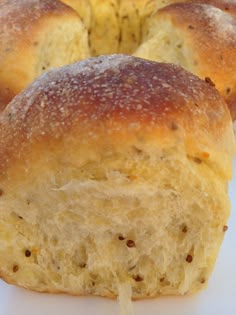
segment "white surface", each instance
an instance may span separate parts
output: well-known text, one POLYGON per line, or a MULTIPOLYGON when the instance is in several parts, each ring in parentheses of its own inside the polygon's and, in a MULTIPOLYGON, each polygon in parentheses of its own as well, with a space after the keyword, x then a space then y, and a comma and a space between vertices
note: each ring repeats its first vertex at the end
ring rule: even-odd
MULTIPOLYGON (((232 204, 232 212, 227 233, 213 274, 210 281, 208 289, 201 293, 192 297, 166 298, 161 298, 154 300, 140 301, 134 303, 135 315, 225 315, 236 315, 236 160, 234 164, 235 174, 234 179, 230 186, 230 193, 232 204)), ((0 279, 0 315, 118 315, 119 311, 118 302, 100 298, 69 297, 71 296, 42 294, 30 292, 4 284, 0 279)))

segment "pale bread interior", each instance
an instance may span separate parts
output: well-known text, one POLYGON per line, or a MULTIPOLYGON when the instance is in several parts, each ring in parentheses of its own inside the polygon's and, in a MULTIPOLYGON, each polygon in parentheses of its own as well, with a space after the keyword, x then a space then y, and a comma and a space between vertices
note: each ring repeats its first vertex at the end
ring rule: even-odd
POLYGON ((195 157, 186 156, 183 148, 155 149, 151 147, 131 147, 124 152, 110 152, 94 155, 94 159, 85 159, 79 167, 70 161, 75 161, 80 151, 73 150, 74 158, 70 153, 59 158, 48 152, 27 168, 30 175, 13 184, 0 199, 0 260, 1 270, 7 281, 35 290, 57 292, 68 292, 72 294, 89 294, 114 297, 118 295, 120 285, 129 284, 132 289, 132 297, 136 299, 144 297, 171 294, 190 294, 204 287, 212 271, 224 233, 223 228, 227 221, 229 213, 229 202, 225 180, 212 168, 210 163, 195 157))
POLYGON ((194 53, 188 45, 186 45, 186 41, 184 36, 179 29, 175 28, 172 23, 171 19, 160 19, 152 20, 152 24, 149 29, 143 40, 143 42, 134 53, 133 56, 139 57, 150 60, 161 62, 167 62, 176 64, 181 66, 187 70, 193 72, 194 68, 194 53))
POLYGON ((80 19, 76 19, 72 22, 69 18, 68 21, 64 21, 61 25, 58 20, 51 21, 50 26, 50 32, 44 32, 40 34, 37 47, 35 53, 38 56, 34 59, 36 60, 34 77, 38 77, 43 72, 47 71, 51 69, 75 62, 79 60, 88 58, 90 55, 88 43, 88 37, 85 26, 80 19))

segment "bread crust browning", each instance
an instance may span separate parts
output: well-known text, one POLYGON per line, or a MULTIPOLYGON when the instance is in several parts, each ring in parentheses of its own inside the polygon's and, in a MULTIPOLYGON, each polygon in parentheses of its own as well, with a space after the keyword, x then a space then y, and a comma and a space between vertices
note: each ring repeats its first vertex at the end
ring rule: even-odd
POLYGON ((178 3, 182 2, 189 3, 198 3, 205 4, 209 5, 214 6, 234 16, 236 16, 236 2, 233 0, 171 0, 166 3, 167 4, 178 3))
MULTIPOLYGON (((41 56, 40 53, 44 53, 44 47, 40 47, 44 39, 54 31, 56 25, 62 27, 70 21, 75 23, 75 29, 79 28, 77 24, 82 23, 77 13, 70 7, 57 0, 31 0, 30 3, 26 0, 19 1, 15 0, 3 0, 0 4, 0 65, 1 69, 0 76, 0 83, 1 87, 0 96, 0 111, 5 107, 14 96, 22 90, 38 76, 37 64, 40 63, 41 56)), ((53 60, 48 60, 44 67, 40 70, 40 74, 49 68, 53 60)), ((52 46, 53 38, 46 49, 50 51, 50 43, 52 46)), ((62 45, 64 39, 60 39, 58 45, 62 45)), ((59 52, 64 55, 64 49, 59 52)), ((55 60, 58 57, 54 56, 55 60)), ((69 33, 67 36, 70 37, 69 33)))
MULTIPOLYGON (((171 20, 172 26, 179 31, 189 51, 189 70, 203 79, 208 77, 213 81, 217 88, 227 101, 230 97, 230 94, 234 94, 236 89, 236 71, 235 67, 236 49, 236 19, 228 14, 217 8, 209 5, 193 3, 177 3, 160 9, 156 15, 156 19, 162 19, 171 20)), ((236 118, 233 110, 230 110, 234 121, 236 118)))
POLYGON ((157 63, 123 55, 114 55, 107 57, 92 58, 85 61, 59 69, 42 76, 14 99, 2 114, 0 120, 0 171, 4 172, 8 167, 12 167, 16 160, 21 161, 34 144, 52 142, 52 145, 59 143, 62 138, 70 134, 84 135, 77 140, 95 146, 102 146, 115 141, 124 144, 139 138, 150 140, 155 139, 161 146, 180 138, 184 142, 190 155, 206 150, 214 152, 214 158, 221 164, 225 164, 225 161, 221 161, 221 151, 231 155, 233 148, 229 132, 225 138, 225 130, 231 128, 229 112, 222 98, 210 84, 204 82, 177 66, 157 63))
MULTIPOLYGON (((133 54, 145 40, 145 34, 150 31, 149 27, 153 20, 169 19, 173 25, 173 32, 181 33, 184 41, 188 47, 189 53, 184 63, 176 62, 201 78, 209 77, 215 83, 217 88, 229 104, 233 120, 235 120, 235 104, 232 100, 236 87, 235 63, 236 55, 236 23, 235 18, 231 18, 227 13, 235 15, 236 2, 215 0, 181 1, 186 3, 175 4, 178 1, 151 0, 132 0, 126 1, 108 0, 104 1, 92 0, 67 0, 63 1, 35 0, 26 1, 4 0, 0 4, 0 64, 1 68, 0 79, 1 88, 0 95, 0 112, 7 105, 14 96, 22 90, 45 70, 87 58, 92 55, 112 53, 124 53, 133 54), (58 30, 65 21, 77 22, 81 24, 78 34, 78 38, 75 42, 77 54, 73 51, 71 43, 67 43, 57 51, 48 54, 44 65, 40 64, 40 51, 43 55, 53 47, 52 43, 53 39, 43 42, 43 48, 37 49, 37 45, 41 42, 40 34, 53 34, 51 27, 52 20, 58 20, 58 30), (162 9, 155 15, 156 10, 163 6, 173 2, 175 3, 162 9), (74 56, 71 60, 65 57, 67 51, 74 56), (53 63, 61 54, 61 62, 54 64, 53 63), (79 41, 80 37, 84 40, 83 44, 79 41), (35 66, 39 61, 40 67, 35 66), (184 66, 189 63, 189 68, 184 66)), ((55 47, 60 46, 60 40, 55 42, 55 47)), ((176 47, 169 47, 169 51, 175 51, 176 47)), ((161 57, 165 58, 166 53, 165 48, 161 57)), ((62 31, 61 38, 66 38, 62 31)), ((147 58, 142 53, 139 57, 147 58)), ((154 30, 158 33, 159 29, 154 30)))

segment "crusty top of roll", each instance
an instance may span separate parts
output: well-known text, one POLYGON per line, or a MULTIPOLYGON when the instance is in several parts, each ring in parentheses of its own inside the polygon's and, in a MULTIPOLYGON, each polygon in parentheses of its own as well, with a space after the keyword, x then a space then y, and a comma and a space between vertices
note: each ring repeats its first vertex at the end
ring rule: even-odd
MULTIPOLYGON (((32 27, 35 27, 35 21, 37 21, 43 16, 47 17, 47 14, 53 14, 57 15, 64 14, 66 7, 69 13, 72 9, 59 1, 49 0, 40 1, 42 0, 31 0, 29 5, 29 0, 20 0, 22 1, 14 0, 1 0, 0 22, 2 31, 0 37, 1 42, 3 41, 7 50, 7 40, 12 41, 12 34, 17 41, 17 36, 23 35, 27 36, 25 40, 27 40, 27 37, 30 36, 30 31, 32 27)), ((23 40, 20 37, 19 40, 23 40)), ((9 44, 13 45, 11 42, 9 44)))
POLYGON ((211 5, 217 7, 226 12, 232 15, 236 15, 236 1, 234 0, 171 0, 169 1, 167 0, 166 5, 173 3, 177 3, 184 2, 188 3, 190 2, 195 3, 199 3, 211 5))
POLYGON ((173 26, 177 28, 180 33, 184 34, 184 43, 190 51, 187 57, 189 65, 188 69, 202 78, 208 76, 213 80, 217 88, 227 101, 229 97, 232 103, 236 104, 236 96, 234 92, 236 89, 236 65, 235 61, 236 57, 236 18, 213 6, 203 4, 191 3, 178 3, 170 5, 159 10, 157 14, 157 18, 165 18, 170 19, 173 26))
MULTIPOLYGON (((207 60, 207 62, 202 63, 197 60, 196 66, 199 67, 202 65, 211 69, 213 65, 220 68, 225 63, 226 66, 231 65, 232 71, 234 71, 233 62, 235 56, 234 53, 236 42, 235 44, 236 32, 236 19, 230 15, 215 7, 203 4, 189 3, 176 3, 159 10, 158 14, 161 15, 170 14, 172 18, 172 23, 188 33, 186 40, 190 41, 194 43, 193 47, 197 47, 198 53, 202 58, 202 60, 207 60), (194 32, 194 36, 191 36, 191 32, 194 32)), ((230 77, 228 72, 224 77, 230 77)), ((222 77, 219 79, 224 81, 222 77)))
POLYGON ((90 59, 48 72, 32 83, 27 89, 17 96, 13 100, 3 112, 0 118, 0 174, 5 174, 8 168, 16 169, 18 164, 30 158, 32 154, 40 155, 44 148, 64 147, 65 153, 68 142, 72 146, 87 146, 95 150, 108 150, 109 145, 118 150, 124 150, 130 144, 134 145, 140 142, 165 147, 174 147, 184 143, 188 155, 208 159, 216 165, 227 177, 231 177, 231 170, 227 159, 231 161, 234 141, 231 118, 227 107, 223 99, 211 84, 200 79, 175 65, 162 63, 157 63, 130 56, 120 55, 112 55, 90 59))
MULTIPOLYGON (((67 15, 71 19, 77 20, 79 17, 77 13, 70 7, 56 0, 30 0, 30 5, 28 0, 0 0, 1 7, 0 12, 0 56, 1 72, 0 83, 1 87, 0 96, 0 112, 10 100, 24 87, 27 80, 31 80, 27 78, 25 68, 30 67, 32 62, 30 53, 29 56, 29 66, 24 64, 24 57, 30 52, 34 49, 37 50, 38 40, 38 34, 50 24, 54 18, 60 17, 65 19, 67 15)), ((38 61, 37 53, 35 52, 37 59, 35 59, 35 68, 38 61)))
POLYGON ((202 3, 212 5, 217 7, 232 15, 236 16, 236 1, 234 0, 191 0, 191 2, 202 3))

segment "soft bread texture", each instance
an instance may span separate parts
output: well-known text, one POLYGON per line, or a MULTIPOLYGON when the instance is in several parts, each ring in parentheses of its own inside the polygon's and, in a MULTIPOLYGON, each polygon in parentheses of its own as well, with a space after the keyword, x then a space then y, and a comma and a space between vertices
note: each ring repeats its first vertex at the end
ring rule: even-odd
POLYGON ((87 33, 81 19, 74 10, 58 1, 50 0, 45 0, 41 1, 37 0, 8 0, 4 0, 0 2, 0 84, 1 88, 0 93, 0 110, 18 93, 42 73, 50 68, 57 67, 83 59, 89 56, 87 33))
POLYGON ((5 281, 30 289, 47 292, 62 292, 79 295, 89 294, 110 297, 122 296, 123 288, 135 299, 174 294, 190 294, 205 287, 212 271, 222 241, 230 210, 227 185, 232 175, 232 160, 235 146, 231 118, 226 104, 215 88, 175 65, 157 63, 123 55, 115 55, 91 59, 44 74, 11 102, 0 117, 0 275, 5 281))
POLYGON ((79 15, 80 17, 83 21, 84 22, 87 29, 90 30, 91 26, 91 19, 92 21, 91 12, 91 6, 90 1, 86 0, 64 0, 60 2, 62 2, 68 5, 74 9, 79 15))
POLYGON ((60 1, 56 0, 25 0, 21 1, 11 0, 1 0, 0 5, 0 32, 1 36, 0 53, 0 111, 7 105, 12 98, 43 72, 51 68, 67 64, 93 56, 115 53, 133 54, 139 57, 159 61, 173 62, 182 66, 201 78, 210 77, 226 100, 230 109, 233 120, 236 121, 236 71, 235 67, 236 53, 236 20, 221 10, 235 15, 235 1, 204 0, 194 1, 214 5, 211 6, 193 3, 189 0, 177 5, 166 6, 178 0, 64 0, 60 1), (158 11, 161 7, 166 7, 162 10, 158 11), (221 8, 216 10, 213 6, 221 8))
MULTIPOLYGON (((131 54, 135 51, 142 41, 142 34, 144 33, 146 20, 159 8, 163 5, 163 1, 147 0, 87 0, 90 6, 91 12, 91 18, 90 23, 86 25, 89 30, 89 40, 91 48, 91 55, 95 56, 103 54, 122 52, 122 53, 131 54)), ((75 9, 83 17, 83 13, 80 7, 80 0, 62 0, 75 9)))

